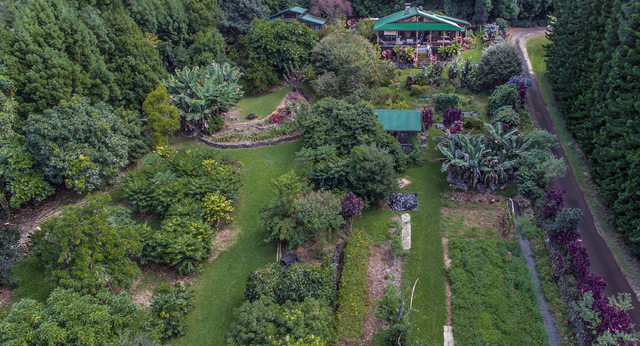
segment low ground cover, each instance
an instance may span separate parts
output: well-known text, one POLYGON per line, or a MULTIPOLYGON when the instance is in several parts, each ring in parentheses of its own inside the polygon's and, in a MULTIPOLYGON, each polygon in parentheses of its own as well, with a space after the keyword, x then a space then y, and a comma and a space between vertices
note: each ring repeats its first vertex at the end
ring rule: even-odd
POLYGON ((525 259, 516 242, 505 242, 500 240, 476 239, 472 240, 453 238, 449 240, 449 254, 452 260, 452 264, 449 274, 451 280, 453 317, 454 325, 453 331, 456 343, 460 345, 548 345, 549 341, 543 324, 535 286, 530 276, 525 259))
POLYGON ((339 340, 356 343, 360 340, 363 332, 363 323, 367 313, 367 308, 366 303, 368 294, 367 267, 369 261, 370 247, 370 242, 365 230, 357 230, 352 235, 344 250, 343 267, 340 281, 336 315, 336 335, 339 340))

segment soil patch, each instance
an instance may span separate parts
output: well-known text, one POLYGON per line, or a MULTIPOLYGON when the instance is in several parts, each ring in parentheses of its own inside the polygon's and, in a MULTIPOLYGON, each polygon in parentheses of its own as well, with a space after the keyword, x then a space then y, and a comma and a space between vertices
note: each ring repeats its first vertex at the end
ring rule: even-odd
POLYGON ((213 251, 209 259, 209 263, 211 263, 223 252, 229 249, 235 242, 240 232, 239 230, 232 230, 228 228, 223 230, 216 233, 213 246, 213 251))
POLYGON ((13 292, 12 290, 4 288, 3 288, 1 289, 0 290, 0 310, 8 310, 10 309, 12 305, 12 301, 11 299, 13 292))
MULTIPOLYGON (((448 275, 445 279, 446 301, 448 322, 448 326, 453 326, 452 309, 451 301, 452 299, 452 294, 450 281, 448 275)), ((449 239, 443 236, 442 241, 444 249, 444 263, 447 270, 451 267, 451 260, 448 254, 449 252, 448 245, 449 239)))
POLYGON ((402 256, 397 257, 394 265, 394 257, 390 250, 392 243, 388 240, 380 247, 372 245, 370 249, 370 255, 368 267, 368 290, 370 295, 368 303, 370 308, 363 324, 363 336, 362 345, 373 345, 373 336, 384 327, 384 321, 374 316, 377 309, 375 305, 376 300, 382 298, 388 284, 393 280, 394 284, 399 287, 401 283, 402 267, 402 256))
POLYGON ((504 238, 508 238, 512 235, 507 233, 505 223, 505 200, 502 196, 486 194, 466 193, 458 193, 454 192, 447 195, 444 199, 441 211, 445 233, 448 236, 459 236, 467 238, 491 238, 495 239, 504 238))

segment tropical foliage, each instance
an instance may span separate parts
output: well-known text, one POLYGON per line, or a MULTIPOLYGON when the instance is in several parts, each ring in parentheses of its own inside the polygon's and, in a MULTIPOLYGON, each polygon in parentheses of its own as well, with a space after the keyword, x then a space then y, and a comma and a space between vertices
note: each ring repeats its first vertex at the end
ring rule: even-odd
POLYGON ((184 119, 186 129, 192 132, 212 133, 222 129, 224 122, 221 115, 239 101, 242 94, 240 90, 241 86, 237 83, 242 74, 238 70, 227 63, 223 64, 213 63, 201 67, 185 68, 181 70, 176 70, 175 75, 163 80, 162 84, 167 88, 167 92, 171 94, 184 119))
POLYGON ((439 144, 438 148, 444 156, 445 160, 442 166, 442 172, 447 172, 447 179, 459 188, 468 189, 495 190, 500 184, 504 184, 509 176, 513 175, 522 164, 522 159, 527 153, 527 149, 533 141, 525 139, 516 129, 505 132, 500 124, 495 125, 485 124, 490 136, 452 134, 450 138, 439 144))

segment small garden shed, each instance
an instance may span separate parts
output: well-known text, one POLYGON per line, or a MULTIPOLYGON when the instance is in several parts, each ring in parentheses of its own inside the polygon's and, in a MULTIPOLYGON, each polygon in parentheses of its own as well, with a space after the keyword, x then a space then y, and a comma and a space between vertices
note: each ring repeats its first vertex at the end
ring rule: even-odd
POLYGON ((402 144, 407 144, 408 139, 413 136, 418 136, 418 134, 421 130, 421 114, 419 110, 395 110, 377 109, 373 111, 377 116, 384 129, 397 139, 402 144))
POLYGON ((318 31, 325 25, 327 20, 325 19, 314 16, 308 13, 308 9, 303 8, 296 6, 289 8, 272 15, 269 17, 269 21, 280 19, 287 23, 296 20, 314 30, 318 31))

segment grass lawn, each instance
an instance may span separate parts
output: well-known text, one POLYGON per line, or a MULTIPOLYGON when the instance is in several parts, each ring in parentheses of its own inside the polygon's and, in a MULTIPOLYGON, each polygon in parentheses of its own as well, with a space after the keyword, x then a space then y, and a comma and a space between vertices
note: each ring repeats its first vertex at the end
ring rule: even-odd
POLYGON ((543 34, 531 38, 527 43, 527 52, 535 74, 538 85, 549 108, 549 111, 558 131, 558 136, 574 174, 577 182, 585 196, 595 217, 598 222, 617 261, 630 279, 632 286, 640 287, 640 270, 637 266, 637 261, 630 253, 619 237, 610 221, 610 213, 606 207, 595 183, 584 174, 578 172, 590 172, 587 161, 577 142, 566 128, 557 104, 554 97, 551 85, 547 77, 546 65, 542 55, 544 51, 542 46, 551 43, 543 34))
POLYGON ((289 87, 286 87, 274 92, 255 97, 247 96, 243 97, 236 108, 240 113, 239 122, 247 121, 246 116, 251 113, 256 113, 257 118, 261 119, 271 114, 278 106, 282 101, 286 94, 293 89, 289 87))
POLYGON ((464 59, 469 58, 470 58, 474 61, 478 61, 480 59, 482 55, 483 45, 482 39, 474 35, 474 37, 476 44, 476 48, 472 50, 468 50, 461 53, 461 55, 464 59))
POLYGON ((260 227, 258 210, 271 198, 269 183, 274 179, 296 167, 295 152, 301 148, 301 143, 298 141, 290 143, 251 149, 226 150, 222 153, 231 155, 245 165, 242 171, 242 185, 240 189, 240 196, 234 215, 234 220, 230 226, 240 230, 240 234, 235 244, 230 247, 228 251, 222 253, 213 263, 205 265, 194 287, 196 299, 194 303, 195 308, 189 313, 187 335, 171 342, 177 345, 225 345, 224 336, 229 330, 231 325, 235 320, 233 313, 234 309, 240 306, 244 300, 244 290, 247 278, 253 271, 274 261, 276 257, 276 249, 264 242, 264 230, 260 227))

